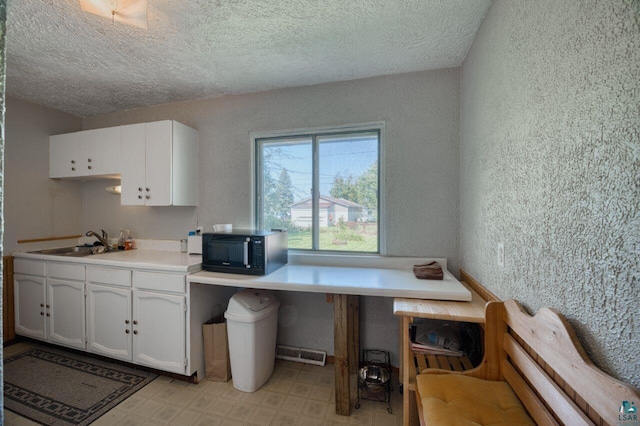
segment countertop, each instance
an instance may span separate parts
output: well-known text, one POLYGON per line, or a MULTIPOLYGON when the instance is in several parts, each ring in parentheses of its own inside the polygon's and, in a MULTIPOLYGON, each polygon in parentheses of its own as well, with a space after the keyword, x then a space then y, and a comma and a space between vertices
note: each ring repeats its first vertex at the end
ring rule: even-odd
POLYGON ((13 252, 12 256, 19 258, 37 259, 48 261, 58 261, 68 263, 77 263, 89 265, 95 265, 139 269, 173 272, 190 273, 200 271, 201 267, 202 259, 200 255, 190 255, 176 251, 165 250, 133 249, 135 250, 118 251, 81 257, 60 256, 21 252, 13 252))
POLYGON ((191 255, 172 250, 134 249, 80 257, 59 256, 24 252, 12 252, 13 257, 21 258, 136 269, 186 273, 188 282, 223 286, 292 291, 406 298, 461 301, 472 301, 472 295, 457 279, 447 271, 445 259, 433 259, 440 261, 444 271, 444 280, 419 280, 413 274, 411 265, 426 260, 411 258, 363 258, 343 256, 342 264, 334 265, 322 264, 322 256, 315 256, 316 265, 302 264, 289 264, 265 276, 257 276, 219 273, 202 271, 200 255, 191 255), (346 265, 345 262, 354 262, 359 267, 346 265))
POLYGON ((187 276, 187 281, 193 283, 275 290, 390 297, 463 301, 472 301, 472 293, 444 269, 444 280, 423 280, 415 278, 411 268, 399 269, 360 267, 301 265, 289 264, 265 276, 254 276, 201 271, 187 276))

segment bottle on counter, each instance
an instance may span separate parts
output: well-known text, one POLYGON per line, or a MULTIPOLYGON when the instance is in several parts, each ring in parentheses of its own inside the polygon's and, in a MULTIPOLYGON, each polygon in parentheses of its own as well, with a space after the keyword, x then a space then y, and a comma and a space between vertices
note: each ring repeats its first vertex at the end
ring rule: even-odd
POLYGON ((125 233, 124 229, 120 229, 119 234, 117 245, 117 249, 120 250, 124 250, 125 248, 125 233))
POLYGON ((129 250, 133 249, 133 239, 132 237, 129 229, 126 229, 124 235, 124 250, 129 250))

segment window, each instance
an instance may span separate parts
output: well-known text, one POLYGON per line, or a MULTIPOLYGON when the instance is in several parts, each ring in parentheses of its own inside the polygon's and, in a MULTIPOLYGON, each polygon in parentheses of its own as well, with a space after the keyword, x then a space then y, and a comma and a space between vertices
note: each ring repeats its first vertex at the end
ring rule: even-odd
POLYGON ((368 127, 319 131, 307 134, 295 133, 254 136, 255 146, 255 226, 260 229, 283 228, 288 229, 289 249, 343 252, 380 253, 380 182, 381 124, 368 127))

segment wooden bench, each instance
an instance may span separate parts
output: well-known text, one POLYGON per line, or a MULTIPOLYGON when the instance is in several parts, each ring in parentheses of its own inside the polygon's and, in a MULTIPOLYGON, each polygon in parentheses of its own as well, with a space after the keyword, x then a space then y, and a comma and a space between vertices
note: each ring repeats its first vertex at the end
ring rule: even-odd
POLYGON ((555 309, 543 308, 533 317, 527 314, 515 300, 488 302, 485 308, 485 355, 479 367, 465 371, 451 371, 427 368, 416 377, 416 399, 421 424, 537 424, 541 425, 624 424, 636 416, 636 421, 640 420, 640 414, 633 413, 634 407, 640 407, 640 391, 607 375, 591 363, 568 322, 555 309))

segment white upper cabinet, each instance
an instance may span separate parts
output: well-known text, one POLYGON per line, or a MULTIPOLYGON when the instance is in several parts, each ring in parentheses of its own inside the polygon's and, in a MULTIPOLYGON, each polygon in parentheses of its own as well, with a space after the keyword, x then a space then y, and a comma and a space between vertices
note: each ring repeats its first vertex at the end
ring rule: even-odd
POLYGON ((50 178, 71 177, 77 177, 82 176, 79 165, 82 154, 78 151, 82 145, 80 142, 82 132, 78 132, 68 134, 54 135, 49 138, 50 178))
POLYGON ((121 127, 111 127, 86 131, 87 159, 87 172, 89 176, 102 175, 113 175, 120 174, 121 170, 121 146, 120 142, 121 138, 121 127))
POLYGON ((121 204, 126 205, 168 206, 197 206, 198 194, 198 134, 196 130, 175 121, 166 121, 121 126, 122 155, 121 174, 122 195, 121 204))
POLYGON ((50 178, 82 177, 94 177, 98 176, 111 177, 117 177, 120 173, 121 164, 120 159, 121 138, 120 133, 120 126, 100 129, 82 131, 73 133, 50 136, 50 178))
POLYGON ((170 120, 144 123, 90 130, 50 136, 50 178, 121 178, 122 197, 121 205, 172 206, 198 206, 198 162, 199 148, 197 131, 183 124, 170 120))

